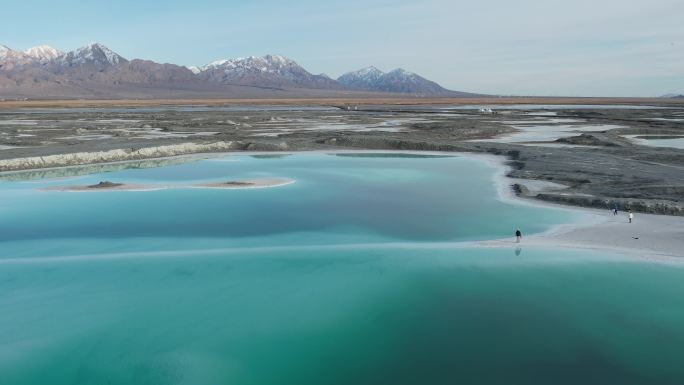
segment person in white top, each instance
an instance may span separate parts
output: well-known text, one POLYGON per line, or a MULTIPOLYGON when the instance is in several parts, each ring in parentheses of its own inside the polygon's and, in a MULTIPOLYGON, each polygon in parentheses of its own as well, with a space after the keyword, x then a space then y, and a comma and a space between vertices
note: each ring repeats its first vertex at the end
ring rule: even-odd
POLYGON ((633 212, 632 212, 630 208, 628 216, 629 220, 629 223, 632 223, 634 216, 633 212))

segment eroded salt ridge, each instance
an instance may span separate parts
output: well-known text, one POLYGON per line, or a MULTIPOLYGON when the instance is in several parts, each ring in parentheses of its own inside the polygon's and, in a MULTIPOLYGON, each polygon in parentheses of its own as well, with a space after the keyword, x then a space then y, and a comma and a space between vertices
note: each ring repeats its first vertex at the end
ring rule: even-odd
POLYGON ((54 167, 72 166, 90 164, 166 157, 206 152, 217 152, 235 150, 239 148, 234 141, 223 141, 211 143, 189 143, 132 149, 115 149, 106 151, 90 152, 82 152, 34 157, 29 157, 0 160, 0 171, 10 171, 54 167))

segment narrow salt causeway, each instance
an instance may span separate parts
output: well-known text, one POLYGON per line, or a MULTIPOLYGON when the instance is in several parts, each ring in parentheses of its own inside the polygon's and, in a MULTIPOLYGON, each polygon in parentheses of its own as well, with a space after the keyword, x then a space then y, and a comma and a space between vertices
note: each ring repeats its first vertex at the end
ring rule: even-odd
POLYGON ((190 188, 222 189, 243 189, 264 188, 284 186, 294 183, 295 181, 291 179, 281 178, 276 178, 272 179, 262 179, 238 181, 229 181, 216 183, 212 183, 192 185, 184 186, 190 188))
POLYGON ((71 185, 53 186, 42 188, 39 190, 48 191, 81 192, 127 191, 134 191, 138 192, 145 191, 154 191, 170 189, 247 189, 266 188, 283 186, 291 184, 295 182, 294 180, 285 178, 267 178, 263 179, 243 180, 231 180, 220 182, 193 184, 158 185, 150 184, 138 184, 120 183, 108 181, 102 181, 96 184, 88 185, 71 185))

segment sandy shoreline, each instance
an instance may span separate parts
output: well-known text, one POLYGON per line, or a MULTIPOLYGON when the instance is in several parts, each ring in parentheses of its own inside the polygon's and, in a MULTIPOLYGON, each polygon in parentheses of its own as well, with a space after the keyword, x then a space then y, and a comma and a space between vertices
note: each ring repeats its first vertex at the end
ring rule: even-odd
MULTIPOLYGON (((633 223, 629 224, 625 212, 620 213, 616 216, 609 212, 593 212, 592 214, 602 219, 600 223, 572 225, 550 232, 525 238, 522 246, 557 247, 595 249, 615 251, 620 253, 650 258, 684 257, 684 219, 678 217, 643 214, 636 215, 633 223)), ((505 239, 498 241, 505 243, 505 239)))
POLYGON ((610 209, 601 210, 550 203, 516 196, 511 187, 514 183, 529 185, 529 191, 541 192, 551 189, 563 188, 559 185, 541 181, 510 178, 506 175, 511 168, 505 164, 505 158, 490 155, 466 154, 485 161, 498 169, 493 178, 498 191, 500 200, 514 204, 520 204, 566 210, 572 212, 582 214, 582 218, 577 222, 555 226, 542 233, 525 236, 523 228, 523 240, 518 245, 515 241, 512 228, 510 237, 479 242, 476 245, 487 247, 509 247, 514 249, 530 247, 541 248, 551 248, 560 247, 567 248, 601 250, 648 258, 674 258, 684 257, 684 217, 636 213, 633 223, 629 223, 627 212, 621 211, 615 216, 610 209))

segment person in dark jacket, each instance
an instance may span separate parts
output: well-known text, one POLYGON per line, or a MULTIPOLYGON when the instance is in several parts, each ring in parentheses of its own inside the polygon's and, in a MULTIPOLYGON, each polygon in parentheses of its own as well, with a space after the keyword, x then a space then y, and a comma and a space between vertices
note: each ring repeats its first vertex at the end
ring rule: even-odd
POLYGON ((520 243, 522 238, 522 234, 520 230, 521 229, 517 229, 515 233, 516 239, 516 243, 520 243))

